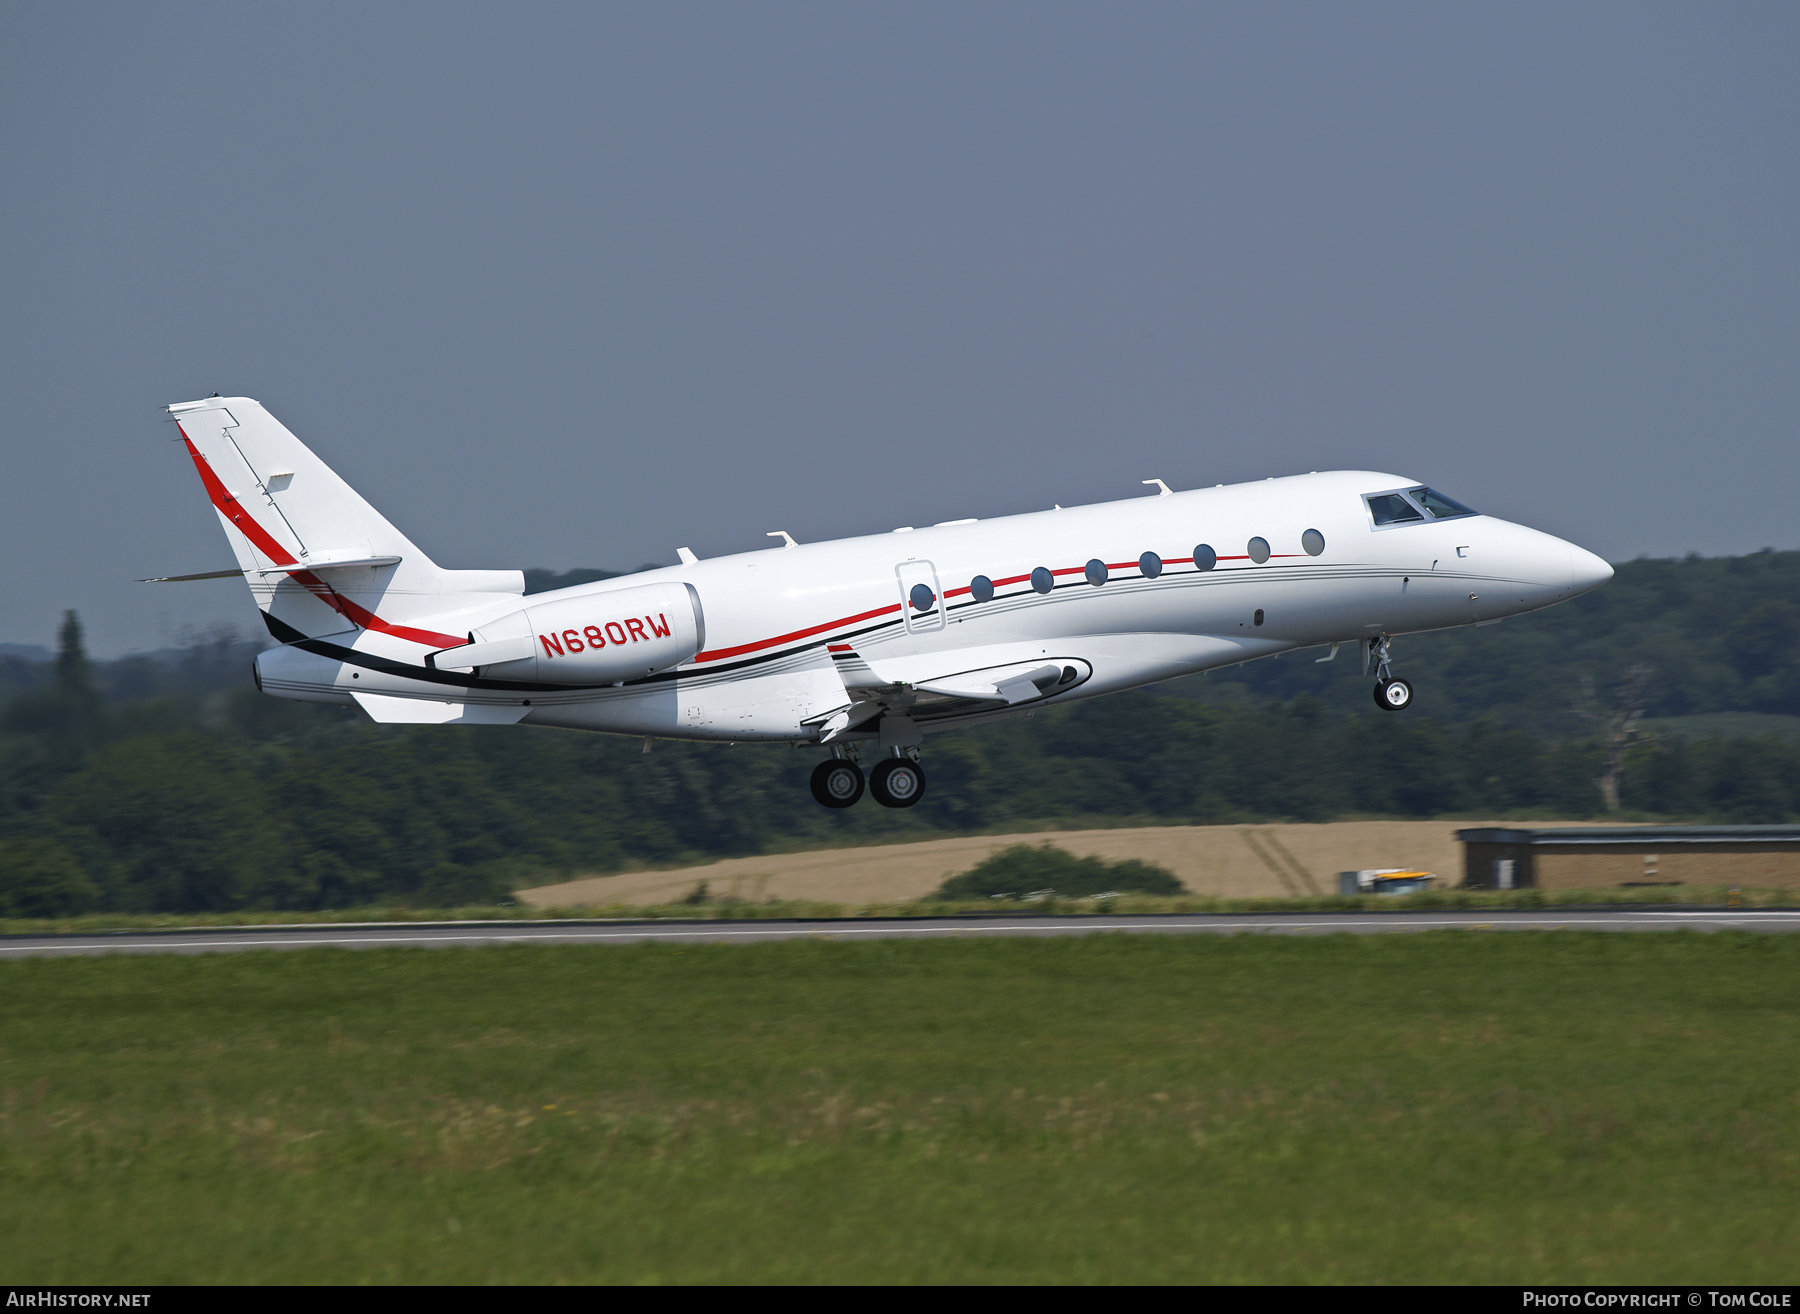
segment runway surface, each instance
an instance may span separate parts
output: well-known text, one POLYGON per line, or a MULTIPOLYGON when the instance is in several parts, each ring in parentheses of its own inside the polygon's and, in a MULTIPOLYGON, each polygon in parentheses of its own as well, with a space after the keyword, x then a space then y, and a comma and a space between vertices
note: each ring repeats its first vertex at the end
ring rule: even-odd
POLYGON ((197 954, 265 949, 483 946, 525 943, 617 945, 650 942, 748 944, 807 938, 843 941, 888 938, 962 938, 1107 934, 1125 932, 1153 934, 1379 934, 1451 929, 1486 931, 1570 929, 1627 932, 1688 930, 1781 933, 1800 931, 1800 911, 1532 911, 1511 911, 1051 917, 995 917, 778 921, 611 922, 593 921, 393 923, 216 928, 0 937, 0 958, 136 953, 197 954))

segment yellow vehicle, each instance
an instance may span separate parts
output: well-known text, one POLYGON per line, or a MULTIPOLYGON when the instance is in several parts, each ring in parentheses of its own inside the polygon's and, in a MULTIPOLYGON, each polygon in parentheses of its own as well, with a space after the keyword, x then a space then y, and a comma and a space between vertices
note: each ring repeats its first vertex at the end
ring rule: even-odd
POLYGON ((1359 894, 1398 895, 1429 889, 1436 878, 1434 873, 1415 869, 1401 868, 1397 869, 1367 869, 1339 872, 1340 894, 1352 895, 1359 894))

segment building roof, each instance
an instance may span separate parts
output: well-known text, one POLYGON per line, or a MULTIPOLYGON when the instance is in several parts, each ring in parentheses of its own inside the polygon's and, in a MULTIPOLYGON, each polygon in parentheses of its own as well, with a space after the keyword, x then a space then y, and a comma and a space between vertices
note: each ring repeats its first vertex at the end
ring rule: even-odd
POLYGON ((1565 845, 1574 846, 1643 845, 1649 842, 1668 847, 1686 844, 1800 844, 1800 824, 1776 825, 1694 825, 1577 827, 1532 829, 1478 828, 1456 831, 1456 837, 1460 842, 1511 845, 1565 845))

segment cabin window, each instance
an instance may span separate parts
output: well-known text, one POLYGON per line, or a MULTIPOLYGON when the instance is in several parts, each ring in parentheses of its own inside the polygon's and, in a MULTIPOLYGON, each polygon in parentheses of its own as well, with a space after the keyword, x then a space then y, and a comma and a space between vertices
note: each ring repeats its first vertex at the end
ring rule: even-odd
POLYGON ((1099 559, 1089 559, 1084 568, 1085 578, 1089 584, 1098 587, 1104 584, 1108 578, 1108 569, 1105 563, 1099 559))
POLYGON ((1253 624, 1259 627, 1264 624, 1265 614, 1263 609, 1256 609, 1253 614, 1253 624))
POLYGON ((1193 563, 1199 571, 1210 571, 1214 569, 1218 559, 1216 551, 1212 546, 1205 544, 1198 544, 1193 551, 1193 563))
POLYGON ((1477 514, 1471 509, 1427 487, 1422 487, 1409 490, 1410 497, 1432 515, 1433 519, 1444 519, 1477 514))
POLYGON ((935 595, 932 589, 924 583, 918 583, 913 586, 909 595, 911 604, 915 611, 922 613, 929 612, 935 604, 935 595))
POLYGON ((1259 536, 1251 538, 1247 545, 1247 553, 1251 560, 1259 565, 1265 563, 1269 560, 1271 553, 1270 547, 1266 539, 1259 536))
POLYGON ((1163 564, 1159 555, 1151 551, 1146 551, 1140 557, 1138 563, 1141 573, 1145 578, 1154 579, 1158 577, 1162 571, 1163 564))
POLYGON ((970 594, 975 601, 983 603, 991 600, 995 594, 995 587, 992 580, 984 575, 978 575, 972 578, 970 586, 970 594))
POLYGON ((1040 594, 1047 594, 1051 592, 1054 586, 1054 578, 1050 570, 1041 566, 1033 569, 1030 576, 1031 587, 1040 594))
POLYGON ((1316 529, 1308 529, 1303 533, 1301 541, 1304 551, 1310 556, 1316 557, 1322 554, 1325 548, 1325 540, 1322 534, 1316 529))
POLYGON ((1426 518, 1407 498, 1398 493, 1367 495, 1366 501, 1375 524, 1379 526, 1422 521, 1426 518))

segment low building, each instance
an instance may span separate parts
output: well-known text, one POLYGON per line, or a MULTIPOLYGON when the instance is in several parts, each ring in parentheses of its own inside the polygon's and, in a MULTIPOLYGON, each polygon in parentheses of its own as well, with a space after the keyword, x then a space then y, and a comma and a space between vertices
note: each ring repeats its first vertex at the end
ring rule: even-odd
POLYGON ((1479 828, 1457 831, 1465 856, 1463 888, 1490 889, 1525 888, 1557 889, 1679 886, 1800 889, 1800 825, 1747 825, 1743 826, 1619 826, 1540 829, 1479 828))

